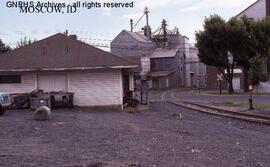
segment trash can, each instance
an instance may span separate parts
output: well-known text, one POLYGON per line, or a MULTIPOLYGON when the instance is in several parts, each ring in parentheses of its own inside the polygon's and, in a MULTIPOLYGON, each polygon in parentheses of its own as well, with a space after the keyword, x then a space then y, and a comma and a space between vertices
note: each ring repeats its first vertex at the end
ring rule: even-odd
POLYGON ((74 93, 66 92, 62 93, 52 93, 50 94, 51 98, 51 102, 52 108, 67 108, 65 107, 72 108, 73 106, 73 99, 74 93))
POLYGON ((18 109, 22 109, 29 108, 29 97, 28 97, 25 95, 15 95, 17 96, 13 96, 13 108, 18 109))
POLYGON ((43 106, 45 106, 51 109, 51 100, 49 95, 40 95, 42 96, 35 97, 31 97, 30 100, 30 107, 33 111, 34 110, 43 106))

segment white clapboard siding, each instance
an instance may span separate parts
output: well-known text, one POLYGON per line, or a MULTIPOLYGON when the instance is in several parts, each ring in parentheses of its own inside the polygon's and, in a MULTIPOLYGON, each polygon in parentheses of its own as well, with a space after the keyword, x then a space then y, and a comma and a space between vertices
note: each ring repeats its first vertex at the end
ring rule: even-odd
POLYGON ((67 91, 67 74, 61 74, 56 73, 52 74, 39 74, 37 78, 37 88, 46 91, 44 92, 59 91, 67 91))
POLYGON ((30 74, 22 74, 22 83, 20 84, 0 84, 0 92, 17 93, 25 93, 30 92, 34 90, 35 90, 35 86, 36 74, 32 74, 28 73, 30 74))
POLYGON ((81 106, 103 106, 118 105, 122 105, 122 86, 121 71, 119 70, 111 70, 113 71, 99 72, 72 72, 70 73, 68 78, 69 86, 69 91, 75 93, 74 98, 74 105, 81 106))
POLYGON ((150 67, 151 69, 150 64, 150 58, 148 57, 141 57, 141 61, 142 71, 146 73, 150 72, 150 67))

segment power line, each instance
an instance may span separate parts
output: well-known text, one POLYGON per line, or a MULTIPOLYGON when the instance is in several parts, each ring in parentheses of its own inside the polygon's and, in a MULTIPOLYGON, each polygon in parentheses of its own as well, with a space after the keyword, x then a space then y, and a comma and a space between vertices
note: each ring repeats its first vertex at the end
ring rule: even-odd
MULTIPOLYGON (((129 41, 125 41, 112 43, 113 40, 109 39, 102 38, 98 38, 80 37, 79 40, 93 46, 100 48, 119 49, 135 51, 138 50, 144 50, 155 49, 159 46, 165 44, 162 42, 142 43, 141 43, 129 41), (144 46, 142 45, 147 45, 149 44, 154 46, 144 46)), ((190 44, 194 44, 196 43, 186 42, 170 42, 170 47, 165 47, 168 49, 176 50, 184 52, 188 52, 190 53, 197 52, 197 50, 192 49, 188 49, 188 47, 184 47, 183 45, 191 45, 192 47, 194 46, 190 44)), ((15 48, 17 45, 19 41, 15 42, 9 42, 7 43, 10 47, 15 48)))
MULTIPOLYGON (((29 30, 27 31, 23 30, 5 31, 0 31, 0 35, 2 36, 17 35, 25 36, 28 35, 44 35, 48 34, 61 33, 65 31, 63 30, 50 30, 46 29, 44 30, 29 30)), ((99 36, 112 36, 112 37, 116 36, 117 33, 109 32, 96 32, 84 30, 69 30, 70 34, 88 35, 99 36)))

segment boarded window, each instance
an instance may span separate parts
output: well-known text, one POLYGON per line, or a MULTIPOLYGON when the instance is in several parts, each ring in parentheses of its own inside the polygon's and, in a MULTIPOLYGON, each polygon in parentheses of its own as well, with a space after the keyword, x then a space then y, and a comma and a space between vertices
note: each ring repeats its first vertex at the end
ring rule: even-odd
POLYGON ((21 75, 0 75, 0 84, 15 84, 22 83, 22 79, 21 75))

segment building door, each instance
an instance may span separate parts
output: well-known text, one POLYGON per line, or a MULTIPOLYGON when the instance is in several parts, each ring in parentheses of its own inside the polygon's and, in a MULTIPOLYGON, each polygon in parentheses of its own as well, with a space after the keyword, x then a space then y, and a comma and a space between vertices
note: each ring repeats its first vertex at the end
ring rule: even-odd
POLYGON ((45 92, 58 91, 67 91, 67 76, 63 74, 45 74, 47 75, 43 74, 42 75, 38 75, 37 80, 37 85, 38 89, 44 90, 45 92))
POLYGON ((160 87, 159 83, 159 79, 157 78, 153 78, 152 81, 152 88, 155 89, 159 89, 160 87))
POLYGON ((169 88, 169 79, 166 79, 166 88, 169 88))

